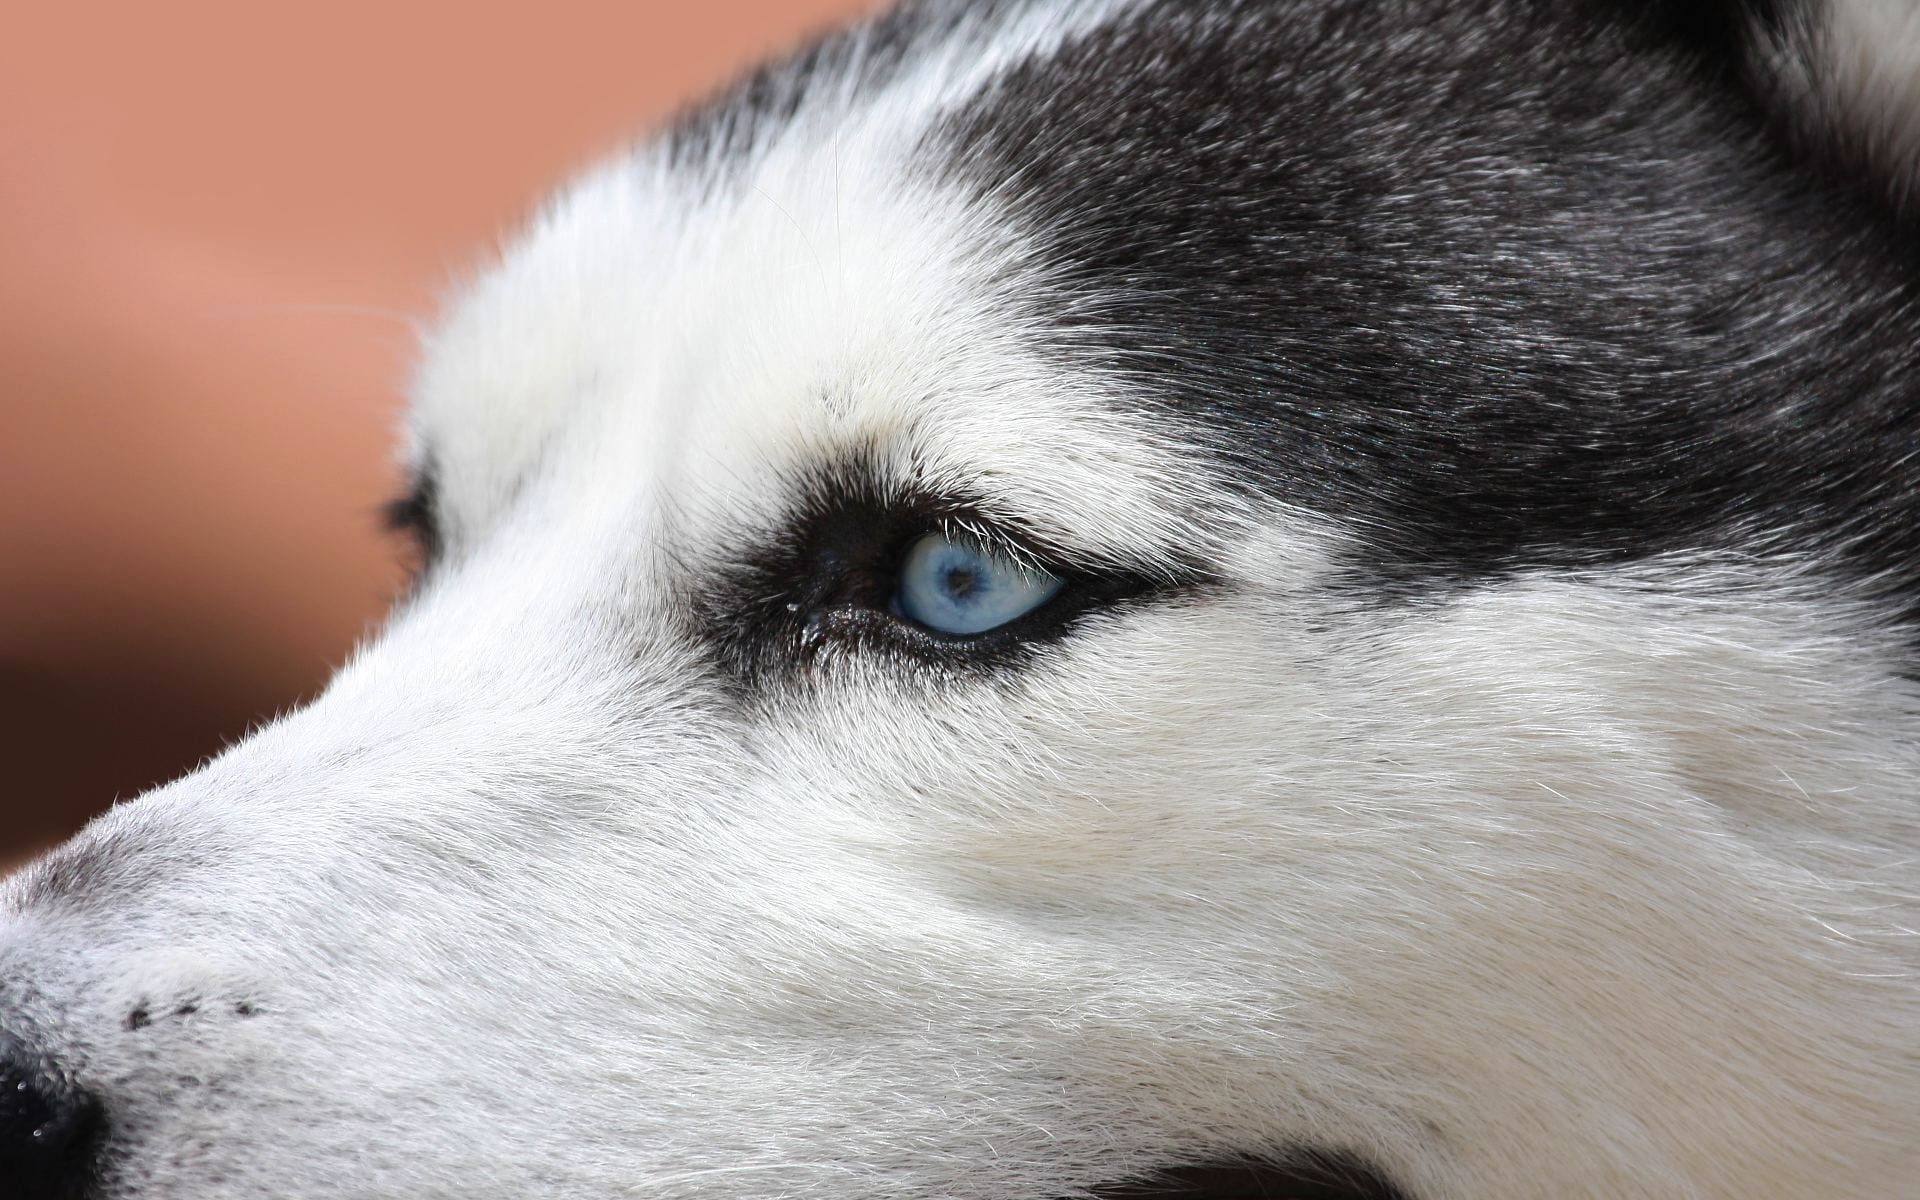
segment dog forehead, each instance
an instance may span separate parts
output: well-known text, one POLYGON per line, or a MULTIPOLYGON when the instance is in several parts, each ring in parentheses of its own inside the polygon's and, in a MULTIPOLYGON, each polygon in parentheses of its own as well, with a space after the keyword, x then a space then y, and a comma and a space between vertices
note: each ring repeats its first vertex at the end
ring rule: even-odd
POLYGON ((455 525, 482 528, 531 489, 567 494, 563 504, 618 508, 670 504, 683 524, 708 512, 770 521, 802 499, 795 491, 856 458, 887 492, 956 497, 1016 516, 1041 533, 1130 557, 1194 549, 1201 507, 1220 502, 1202 482, 1204 447, 1171 441, 1100 365, 1034 316, 1045 279, 1027 264, 1026 234, 989 198, 915 168, 911 120, 891 123, 885 110, 815 131, 803 125, 724 179, 672 166, 655 153, 623 159, 588 176, 545 211, 501 264, 468 292, 430 343, 409 428, 455 525))

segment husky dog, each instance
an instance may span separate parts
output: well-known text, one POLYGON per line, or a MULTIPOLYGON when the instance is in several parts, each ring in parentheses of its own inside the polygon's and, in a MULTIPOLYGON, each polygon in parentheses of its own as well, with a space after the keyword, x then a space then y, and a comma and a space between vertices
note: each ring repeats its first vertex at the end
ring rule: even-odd
POLYGON ((1135 1196, 1457 1200, 1916 1197, 1920 1192, 1920 270, 1913 201, 1920 160, 1920 19, 1905 2, 1713 4, 1684 0, 928 0, 817 43, 566 190, 453 308, 426 351, 406 440, 416 490, 394 510, 425 551, 417 587, 321 697, 182 780, 122 807, 8 884, 0 904, 0 1192, 28 1200, 224 1200, 241 1197, 1007 1200, 1135 1196))

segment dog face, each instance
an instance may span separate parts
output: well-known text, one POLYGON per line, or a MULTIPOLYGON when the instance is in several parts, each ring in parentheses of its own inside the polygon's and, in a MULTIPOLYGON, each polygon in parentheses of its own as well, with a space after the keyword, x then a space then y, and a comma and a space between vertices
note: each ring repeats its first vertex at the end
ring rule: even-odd
POLYGON ((1903 160, 1885 125, 1854 176, 1776 131, 1765 96, 1842 94, 1766 64, 1836 36, 1807 13, 1756 29, 1634 6, 1433 5, 923 5, 822 44, 568 190, 457 304, 428 348, 407 437, 418 489, 400 510, 429 553, 413 596, 323 694, 190 777, 118 809, 7 886, 0 930, 0 1060, 20 1099, 0 1103, 0 1160, 38 1196, 814 1196, 1026 1200, 1152 1185, 1188 1196, 1889 1196, 1915 1177, 1914 790, 1920 778, 1908 603, 1913 595, 1914 257, 1879 191, 1903 160))

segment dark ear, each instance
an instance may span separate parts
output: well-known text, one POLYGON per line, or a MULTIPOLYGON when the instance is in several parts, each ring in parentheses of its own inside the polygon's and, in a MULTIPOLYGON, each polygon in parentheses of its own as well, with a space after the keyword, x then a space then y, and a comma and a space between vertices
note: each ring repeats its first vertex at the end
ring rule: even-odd
POLYGON ((1920 213, 1920 3, 1915 0, 1716 0, 1698 4, 1701 10, 1717 10, 1733 35, 1744 40, 1739 57, 1751 83, 1784 123, 1801 149, 1867 181, 1909 214, 1920 213))

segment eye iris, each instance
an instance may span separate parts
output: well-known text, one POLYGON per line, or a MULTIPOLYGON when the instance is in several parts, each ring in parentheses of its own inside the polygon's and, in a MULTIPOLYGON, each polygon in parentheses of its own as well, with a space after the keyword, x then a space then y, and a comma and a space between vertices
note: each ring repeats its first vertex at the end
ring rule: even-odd
POLYGON ((929 534, 915 542, 902 562, 893 607, 900 614, 934 631, 960 636, 986 632, 1037 609, 1059 591, 1063 581, 1052 574, 1023 566, 1006 555, 940 534, 929 534))

